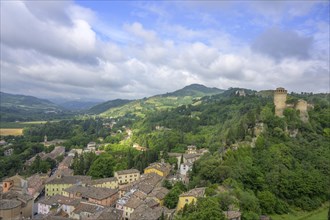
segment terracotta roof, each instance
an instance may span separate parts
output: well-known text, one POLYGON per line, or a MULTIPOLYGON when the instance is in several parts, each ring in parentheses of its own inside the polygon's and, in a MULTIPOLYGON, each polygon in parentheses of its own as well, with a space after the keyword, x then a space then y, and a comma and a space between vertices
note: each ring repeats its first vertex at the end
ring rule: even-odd
POLYGON ((138 190, 136 191, 132 194, 140 199, 142 199, 142 200, 146 198, 147 196, 147 194, 142 191, 138 190))
POLYGON ((153 190, 154 186, 144 182, 141 182, 141 183, 135 186, 135 188, 136 188, 141 191, 145 193, 146 194, 148 194, 153 190))
POLYGON ((0 202, 0 210, 6 210, 15 208, 21 205, 22 203, 19 201, 15 199, 9 200, 5 199, 1 199, 0 202))
POLYGON ((112 177, 108 178, 96 179, 91 181, 91 185, 101 184, 104 183, 117 181, 119 180, 115 177, 112 177))
POLYGON ((53 196, 48 198, 44 198, 44 199, 38 202, 39 203, 49 205, 59 204, 63 204, 67 205, 76 206, 80 203, 80 199, 76 199, 70 198, 57 194, 53 196))
POLYGON ((135 220, 156 220, 160 218, 162 214, 163 212, 164 214, 168 212, 166 207, 157 207, 153 209, 150 208, 146 205, 140 205, 132 214, 130 219, 135 220))
POLYGON ((76 184, 80 182, 85 183, 85 182, 89 182, 91 179, 91 177, 89 176, 81 176, 78 175, 74 176, 65 176, 59 177, 61 178, 56 177, 45 184, 76 184))
POLYGON ((136 208, 140 205, 144 203, 143 201, 138 198, 134 196, 132 196, 132 197, 128 199, 127 203, 124 205, 127 207, 135 209, 136 208))
POLYGON ((148 196, 152 197, 156 197, 156 198, 161 200, 164 199, 167 194, 168 194, 169 190, 163 187, 157 187, 153 189, 153 190, 148 196))
POLYGON ((167 163, 154 163, 150 164, 147 168, 144 169, 147 170, 145 169, 150 169, 152 168, 157 170, 161 170, 159 171, 167 173, 171 170, 171 165, 167 163))
POLYGON ((136 173, 140 173, 140 171, 136 169, 130 169, 126 170, 123 170, 114 172, 117 173, 119 175, 131 174, 136 173))
POLYGON ((183 156, 185 159, 189 159, 193 158, 200 157, 200 154, 183 154, 183 156))
POLYGON ((180 197, 191 196, 198 198, 199 197, 203 197, 205 193, 205 189, 204 187, 202 188, 195 188, 191 190, 180 195, 180 197))
POLYGON ((121 220, 123 213, 123 211, 121 210, 116 209, 112 207, 110 207, 105 209, 104 209, 100 215, 95 219, 98 220, 121 220))
POLYGON ((104 188, 88 186, 84 187, 84 186, 73 185, 75 186, 72 186, 63 190, 63 191, 67 192, 71 194, 81 193, 81 195, 82 197, 91 198, 99 200, 102 200, 110 197, 117 193, 119 191, 116 189, 104 188))
POLYGON ((31 195, 22 193, 19 193, 15 191, 10 190, 10 191, 7 192, 2 194, 2 199, 18 199, 23 202, 26 203, 34 198, 31 195))
POLYGON ((146 200, 145 198, 145 202, 148 207, 152 208, 159 205, 159 204, 155 199, 151 198, 147 198, 146 200))
POLYGON ((65 157, 61 163, 60 162, 59 166, 64 166, 69 167, 70 166, 72 162, 74 157, 72 156, 68 156, 66 157, 65 157))
POLYGON ((73 213, 78 214, 83 213, 81 212, 93 213, 91 214, 95 213, 100 212, 105 208, 103 206, 87 203, 81 203, 74 209, 73 213))

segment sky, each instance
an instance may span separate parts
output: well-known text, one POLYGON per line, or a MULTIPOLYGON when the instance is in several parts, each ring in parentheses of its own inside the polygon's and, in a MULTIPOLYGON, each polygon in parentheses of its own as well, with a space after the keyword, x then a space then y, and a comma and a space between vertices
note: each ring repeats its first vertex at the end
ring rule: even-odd
POLYGON ((300 92, 329 92, 329 1, 144 1, 5 1, 1 1, 1 60, 1 91, 57 100, 109 100, 119 98, 132 99, 141 98, 173 91, 194 83, 225 89, 236 87, 263 90, 284 87, 289 91, 300 92))

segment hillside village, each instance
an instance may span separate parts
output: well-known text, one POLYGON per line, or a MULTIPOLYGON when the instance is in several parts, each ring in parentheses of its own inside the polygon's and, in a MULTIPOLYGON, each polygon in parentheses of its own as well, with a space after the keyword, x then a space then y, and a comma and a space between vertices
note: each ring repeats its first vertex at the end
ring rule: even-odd
MULTIPOLYGON (((84 171, 79 175, 74 175, 77 164, 73 164, 88 153, 98 156, 109 154, 106 144, 100 144, 103 140, 92 140, 83 147, 66 149, 63 145, 67 140, 61 139, 54 139, 49 141, 46 134, 43 138, 43 142, 38 142, 48 150, 37 153, 23 162, 23 170, 28 171, 31 167, 40 161, 56 161, 54 167, 46 172, 35 173, 26 178, 17 174, 13 176, 3 179, 0 189, 0 218, 7 219, 101 219, 136 220, 140 219, 151 220, 172 220, 186 211, 188 205, 195 204, 199 198, 211 197, 215 192, 230 193, 234 190, 227 184, 200 186, 196 184, 192 187, 188 188, 190 182, 194 180, 191 176, 196 164, 205 156, 210 157, 219 155, 218 161, 222 161, 225 156, 247 146, 254 148, 258 145, 258 137, 264 133, 267 127, 263 121, 254 119, 255 125, 247 129, 247 134, 252 136, 248 139, 236 140, 232 142, 222 142, 224 147, 218 148, 213 152, 203 146, 195 145, 186 145, 181 153, 164 150, 157 152, 157 159, 143 167, 137 166, 127 166, 131 169, 115 169, 112 175, 108 175, 104 178, 90 176, 84 171), (172 195, 176 187, 186 189, 180 191, 178 198, 173 199, 172 195), (176 204, 166 204, 167 197, 172 199, 176 204)), ((292 109, 297 110, 298 119, 304 124, 309 122, 309 111, 315 107, 300 98, 296 103, 288 102, 287 91, 283 88, 277 88, 273 94, 274 111, 272 117, 282 120, 287 113, 286 109, 292 109)), ((151 150, 138 139, 133 139, 133 129, 120 124, 120 129, 115 132, 111 130, 109 140, 118 144, 118 140, 133 143, 129 147, 142 154, 151 150)), ((226 205, 227 209, 221 211, 227 220, 241 220, 242 212, 237 204, 238 197, 231 195, 230 200, 226 205)), ((4 154, 7 158, 15 152, 11 143, 1 140, 0 145, 5 149, 4 154)), ((300 132, 297 128, 285 127, 281 131, 290 137, 295 138, 300 132)), ((234 97, 244 99, 249 98, 250 94, 241 89, 232 92, 234 97)), ((153 130, 157 132, 171 132, 171 129, 163 125, 156 125, 153 130)), ((108 122, 103 122, 102 126, 112 130, 117 123, 112 119, 108 122)), ((260 215, 260 219, 266 220, 271 219, 265 215, 260 215)), ((227 175, 224 171, 221 177, 214 177, 220 179, 227 175)))
MULTIPOLYGON (((181 194, 176 209, 169 209, 164 206, 164 198, 169 192, 168 188, 163 187, 163 182, 166 180, 172 183, 180 181, 186 182, 189 181, 188 175, 195 161, 199 159, 203 154, 209 151, 206 149, 199 149, 195 146, 187 146, 186 153, 170 155, 178 158, 177 163, 178 170, 174 170, 175 167, 163 161, 153 163, 144 169, 143 173, 135 169, 116 171, 114 177, 97 179, 93 179, 89 176, 72 175, 74 170, 70 169, 73 160, 72 151, 67 154, 54 172, 48 175, 35 174, 27 179, 17 175, 11 177, 3 180, 2 184, 1 203, 0 209, 2 218, 7 219, 25 218, 46 219, 140 219, 173 219, 176 212, 180 211, 184 206, 197 201, 197 198, 205 196, 205 188, 196 188, 181 194)), ((43 157, 56 157, 65 154, 64 147, 58 146, 51 153, 40 155, 43 157)), ((85 150, 88 151, 96 151, 94 143, 90 143, 85 150)), ((26 162, 26 165, 30 165, 35 156, 26 162)), ((236 218, 228 218, 232 220, 236 218)))

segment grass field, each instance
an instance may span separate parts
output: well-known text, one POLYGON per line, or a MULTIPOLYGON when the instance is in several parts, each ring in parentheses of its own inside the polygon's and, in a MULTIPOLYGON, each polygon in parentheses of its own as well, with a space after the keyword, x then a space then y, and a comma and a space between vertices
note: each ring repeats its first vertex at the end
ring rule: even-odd
MULTIPOLYGON (((44 124, 48 122, 46 121, 29 121, 25 122, 0 122, 0 128, 23 128, 33 125, 44 124)), ((49 121, 52 122, 59 122, 55 120, 56 121, 49 121)))
POLYGON ((6 136, 11 135, 18 136, 22 135, 23 131, 23 129, 21 128, 0 128, 0 136, 6 136))
POLYGON ((310 212, 296 211, 292 213, 284 215, 273 215, 271 216, 273 220, 327 220, 328 218, 327 213, 328 215, 329 204, 328 202, 328 204, 324 204, 323 206, 316 210, 310 212))

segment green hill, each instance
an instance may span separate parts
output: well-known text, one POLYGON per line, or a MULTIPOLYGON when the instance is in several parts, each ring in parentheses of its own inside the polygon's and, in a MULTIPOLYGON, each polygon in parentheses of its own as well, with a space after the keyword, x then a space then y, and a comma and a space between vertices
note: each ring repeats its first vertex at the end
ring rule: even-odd
POLYGON ((128 103, 132 102, 132 100, 116 99, 114 100, 112 100, 98 104, 90 108, 87 112, 91 114, 99 114, 108 110, 109 109, 122 106, 128 103))
POLYGON ((33 96, 17 95, 0 92, 0 121, 24 121, 33 120, 50 119, 56 116, 61 115, 65 112, 63 108, 47 100, 34 97, 33 96))
POLYGON ((111 108, 101 113, 101 116, 114 117, 118 117, 130 114, 142 117, 150 113, 158 110, 162 110, 174 108, 183 105, 190 105, 188 104, 199 105, 201 97, 209 96, 222 93, 224 90, 219 89, 215 88, 211 88, 201 85, 197 84, 193 84, 184 88, 173 92, 142 99, 133 101, 123 105, 117 107, 111 108))
POLYGON ((165 97, 172 96, 187 96, 198 97, 202 97, 206 95, 211 95, 218 94, 223 92, 225 91, 217 88, 210 88, 203 85, 197 84, 192 84, 190 85, 185 87, 179 90, 175 91, 171 93, 168 93, 164 95, 160 95, 165 97))

